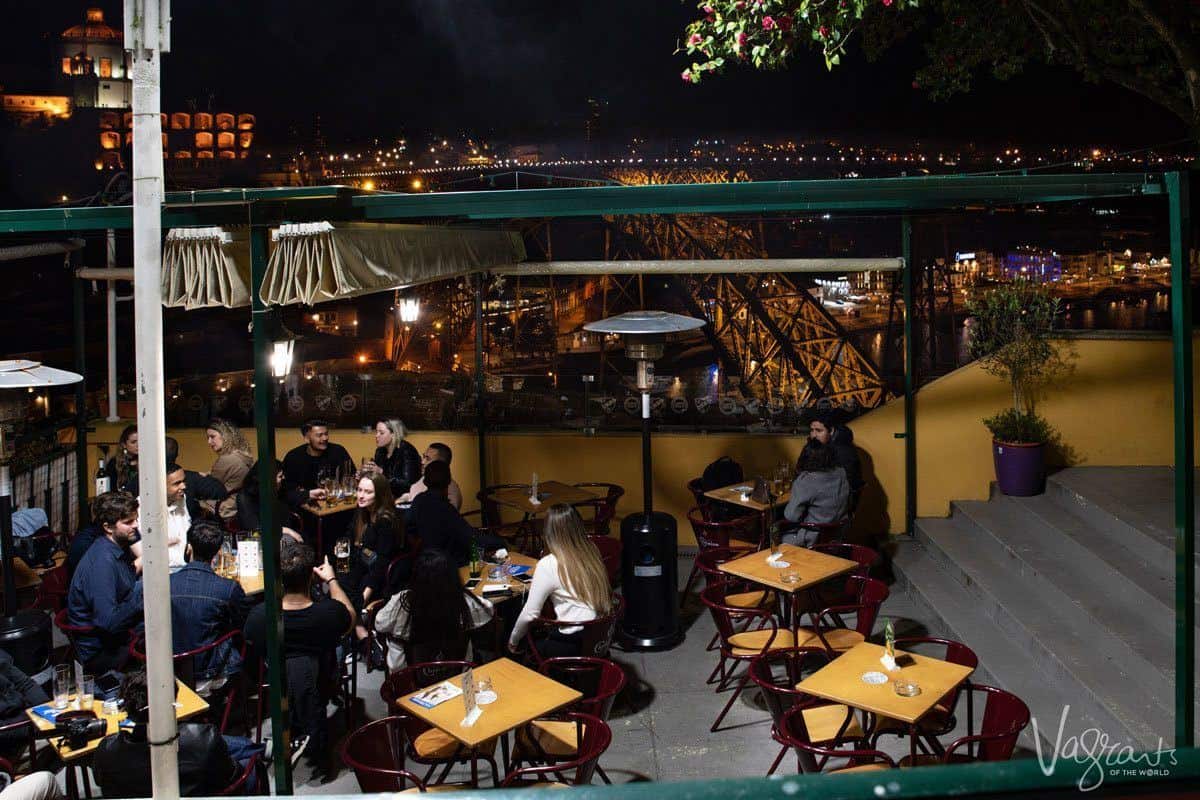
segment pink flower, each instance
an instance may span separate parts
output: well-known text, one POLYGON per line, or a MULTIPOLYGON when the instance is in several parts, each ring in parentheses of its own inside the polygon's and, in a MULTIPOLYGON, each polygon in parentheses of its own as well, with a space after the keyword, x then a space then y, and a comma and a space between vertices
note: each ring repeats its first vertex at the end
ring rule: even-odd
POLYGON ((710 5, 705 5, 702 9, 704 13, 710 15, 715 13, 715 9, 710 5))
POLYGON ((745 32, 739 32, 736 37, 736 42, 738 47, 744 47, 748 40, 748 38, 745 32))
POLYGON ((885 7, 889 7, 893 4, 893 0, 882 0, 883 4, 885 7))
POLYGON ((762 26, 764 30, 772 30, 778 27, 776 21, 770 16, 765 16, 762 21, 762 26))
POLYGON ((688 46, 694 46, 698 45, 703 41, 703 37, 698 33, 693 33, 688 40, 688 46))
POLYGON ((734 5, 737 10, 743 10, 747 4, 743 0, 738 0, 734 5))
POLYGON ((686 69, 681 72, 681 79, 685 82, 692 83, 692 77, 690 71, 686 69))
POLYGON ((818 31, 820 38, 827 38, 829 33, 829 29, 825 26, 821 26, 818 31))

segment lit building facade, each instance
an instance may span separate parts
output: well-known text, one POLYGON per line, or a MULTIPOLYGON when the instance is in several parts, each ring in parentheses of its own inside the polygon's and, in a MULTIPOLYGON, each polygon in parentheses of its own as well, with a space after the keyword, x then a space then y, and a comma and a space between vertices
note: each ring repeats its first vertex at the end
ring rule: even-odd
POLYGON ((122 109, 131 108, 132 86, 129 62, 123 44, 123 33, 106 24, 102 9, 92 7, 86 10, 84 23, 70 27, 61 34, 57 51, 59 84, 77 108, 122 109))

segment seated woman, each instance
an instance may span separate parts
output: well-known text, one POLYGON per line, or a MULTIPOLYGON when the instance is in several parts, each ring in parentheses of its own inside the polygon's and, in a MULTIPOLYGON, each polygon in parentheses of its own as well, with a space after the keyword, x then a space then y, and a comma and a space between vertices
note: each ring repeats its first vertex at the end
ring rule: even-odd
POLYGON ((407 430, 401 420, 393 418, 377 420, 374 430, 375 441, 377 446, 372 460, 363 465, 364 472, 383 475, 388 481, 394 497, 400 497, 409 491, 412 485, 420 479, 422 474, 422 465, 420 456, 413 445, 406 441, 407 430))
MULTIPOLYGON (((393 554, 403 537, 402 527, 396 513, 388 479, 384 475, 376 473, 359 479, 357 491, 357 509, 350 530, 351 537, 348 568, 344 580, 345 590, 360 614, 366 605, 383 593, 387 570, 393 554)), ((364 626, 356 624, 357 639, 363 639, 368 635, 364 626)), ((339 572, 344 567, 339 563, 339 572)))
MULTIPOLYGON (((844 469, 835 465, 835 454, 832 447, 811 438, 802 451, 797 464, 798 474, 793 483, 790 498, 784 510, 784 517, 791 522, 814 524, 831 524, 840 522, 846 515, 850 491, 849 485, 844 469)), ((819 531, 803 528, 784 534, 782 538, 785 543, 807 547, 816 542, 819 531)))
POLYGON ((489 623, 493 616, 493 608, 490 602, 465 590, 457 568, 446 552, 439 550, 424 550, 418 557, 407 589, 394 595, 375 617, 375 629, 388 636, 387 665, 390 672, 410 664, 438 660, 457 660, 465 658, 471 632, 489 623))
POLYGON ((206 429, 207 443, 217 456, 209 472, 211 476, 221 482, 229 496, 218 505, 212 501, 205 501, 212 506, 209 510, 217 511, 222 520, 236 515, 236 493, 242 488, 248 473, 254 462, 249 447, 240 429, 228 420, 214 417, 210 420, 206 429))
MULTIPOLYGON (((260 491, 258 462, 256 461, 246 474, 240 491, 235 496, 235 525, 238 530, 248 531, 261 530, 261 516, 264 500, 260 491)), ((302 542, 302 536, 297 530, 300 526, 299 519, 282 500, 281 491, 283 476, 282 463, 275 460, 275 491, 266 499, 272 502, 276 518, 281 522, 283 534, 298 542, 302 542)))
POLYGON ((534 642, 542 657, 580 656, 583 642, 583 627, 568 623, 589 621, 610 613, 612 606, 612 590, 600 555, 596 547, 587 537, 583 522, 576 510, 566 504, 554 504, 547 512, 544 529, 544 540, 548 554, 538 561, 525 603, 512 632, 508 645, 509 651, 518 652, 533 620, 539 616, 547 600, 551 601, 555 616, 559 623, 546 637, 534 642))

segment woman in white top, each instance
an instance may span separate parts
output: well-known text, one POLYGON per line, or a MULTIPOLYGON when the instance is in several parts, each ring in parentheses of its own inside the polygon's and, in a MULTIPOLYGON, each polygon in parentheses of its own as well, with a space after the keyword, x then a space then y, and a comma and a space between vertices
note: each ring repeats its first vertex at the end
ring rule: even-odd
MULTIPOLYGON (((508 646, 510 651, 517 652, 533 620, 539 616, 547 600, 551 601, 556 619, 563 623, 589 621, 610 613, 612 606, 612 591, 599 551, 587 537, 582 519, 573 507, 563 504, 554 504, 547 512, 544 529, 544 538, 548 554, 538 561, 525 603, 512 632, 508 646)), ((562 624, 552 629, 549 635, 535 643, 539 653, 544 657, 577 656, 581 654, 583 627, 576 625, 562 624)))
POLYGON ((438 549, 424 550, 416 560, 408 588, 394 595, 375 617, 375 629, 388 636, 387 663, 389 671, 404 668, 406 664, 440 660, 460 660, 466 657, 471 632, 491 621, 494 611, 490 602, 464 590, 456 567, 447 554, 438 549))

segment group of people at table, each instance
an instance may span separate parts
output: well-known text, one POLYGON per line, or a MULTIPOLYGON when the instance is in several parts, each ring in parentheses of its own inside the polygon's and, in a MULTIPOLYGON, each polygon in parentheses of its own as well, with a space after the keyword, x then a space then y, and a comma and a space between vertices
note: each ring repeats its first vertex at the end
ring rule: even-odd
MULTIPOLYGON (((315 771, 330 776, 337 771, 327 733, 326 711, 343 661, 356 650, 393 670, 422 661, 466 658, 469 648, 486 648, 490 638, 473 634, 496 619, 509 629, 505 648, 516 655, 524 651, 531 624, 549 602, 559 623, 535 643, 542 655, 580 655, 582 623, 608 613, 613 600, 607 572, 577 510, 561 503, 547 507, 543 537, 545 552, 534 568, 523 605, 492 602, 466 588, 459 572, 476 554, 506 556, 506 539, 471 526, 459 513, 463 496, 450 474, 451 448, 434 442, 419 456, 398 420, 384 418, 375 425, 375 457, 356 468, 344 447, 329 441, 329 425, 318 419, 303 424, 304 442, 276 463, 276 491, 260 491, 256 467, 238 428, 220 419, 209 423, 208 442, 218 457, 207 476, 177 466, 178 445, 167 441, 167 524, 174 652, 181 653, 210 645, 233 631, 243 631, 248 656, 230 638, 196 658, 196 679, 203 693, 234 680, 258 681, 267 619, 258 592, 248 596, 239 581, 219 575, 213 564, 232 531, 254 529, 267 502, 285 522, 279 558, 283 594, 281 604, 294 748, 304 749, 315 771), (335 469, 356 472, 356 497, 345 513, 326 517, 325 552, 316 552, 312 523, 327 495, 322 480, 335 469), (349 558, 330 563, 330 544, 338 539, 350 540, 349 558), (386 651, 371 653, 366 623, 373 617, 386 651)), ((70 579, 66 618, 76 659, 91 676, 114 671, 130 676, 142 676, 130 653, 138 647, 144 602, 136 490, 137 432, 124 433, 111 472, 114 490, 94 498, 91 524, 73 539, 67 562, 70 579)), ((143 728, 108 737, 94 755, 96 776, 107 796, 143 796, 149 789, 148 749, 143 728), (112 787, 100 765, 109 749, 125 750, 132 740, 147 754, 112 787)), ((180 754, 182 788, 196 794, 217 794, 229 784, 215 785, 228 774, 180 754)), ((246 739, 197 737, 243 763, 258 750, 246 739)))

